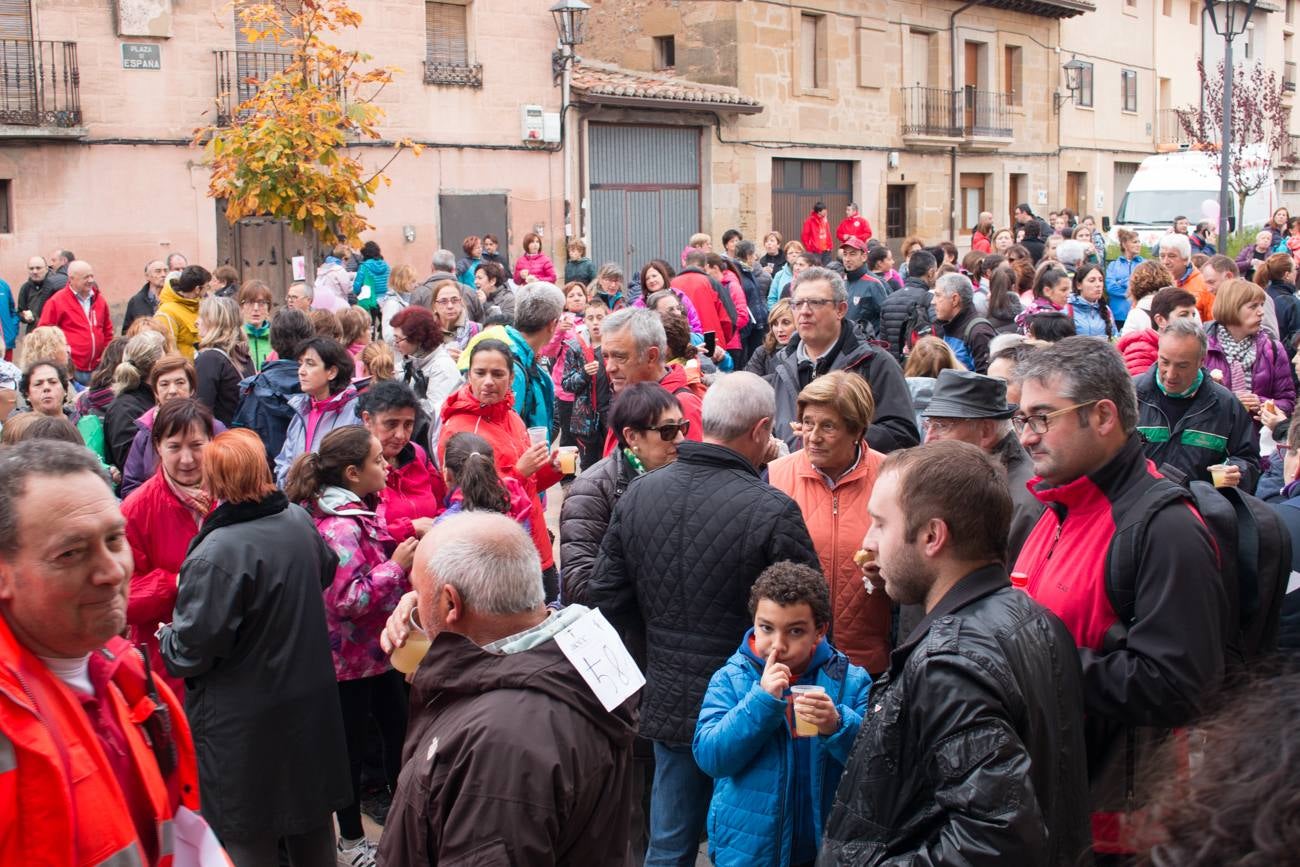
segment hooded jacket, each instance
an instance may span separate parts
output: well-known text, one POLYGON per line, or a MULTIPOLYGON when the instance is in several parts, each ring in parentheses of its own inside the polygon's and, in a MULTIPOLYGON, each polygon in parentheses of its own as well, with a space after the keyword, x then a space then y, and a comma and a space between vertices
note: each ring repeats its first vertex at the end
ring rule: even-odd
POLYGON ((1154 329, 1148 328, 1127 333, 1121 337, 1117 347, 1121 354, 1130 375, 1136 378, 1144 374, 1156 363, 1158 356, 1159 335, 1154 329))
POLYGON ((448 344, 444 343, 421 355, 412 355, 406 358, 402 373, 402 381, 413 389, 419 401, 421 409, 429 419, 437 418, 445 399, 461 385, 461 375, 448 350, 448 344))
POLYGON ((384 259, 367 259, 361 263, 353 279, 352 292, 357 300, 357 304, 369 310, 377 309, 387 293, 390 266, 384 259))
POLYGON ((1296 294, 1296 288, 1293 284, 1274 280, 1265 287, 1266 294, 1273 300, 1278 328, 1277 334, 1283 345, 1289 349, 1293 347, 1295 338, 1300 329, 1300 301, 1296 294))
POLYGON ((372 509, 352 492, 342 487, 331 486, 324 489, 313 504, 312 517, 321 536, 338 561, 332 582, 324 590, 325 611, 335 675, 340 682, 383 674, 391 668, 387 655, 379 646, 379 637, 390 613, 410 586, 406 570, 388 557, 395 545, 385 527, 382 500, 372 509))
MULTIPOLYGON (((1296 405, 1296 391, 1290 362, 1285 347, 1262 328, 1255 336, 1255 358, 1249 390, 1259 397, 1261 401, 1271 399, 1282 413, 1290 415, 1296 405)), ((1216 370, 1222 374, 1221 384, 1232 391, 1247 390, 1245 384, 1234 382, 1229 363, 1223 351, 1219 337, 1222 326, 1217 323, 1207 325, 1207 353, 1203 366, 1208 374, 1216 370)))
POLYGON ((297 374, 298 362, 289 358, 267 362, 260 372, 239 382, 240 400, 231 427, 252 429, 262 441, 272 464, 283 446, 287 429, 296 412, 289 401, 292 396, 302 394, 297 374))
POLYGON ((810 253, 821 254, 828 252, 834 247, 828 218, 825 212, 810 211, 802 226, 800 239, 805 249, 810 253))
POLYGON ((818 555, 821 570, 829 585, 832 611, 830 636, 835 646, 855 664, 875 674, 884 671, 888 663, 891 628, 891 602, 884 593, 867 594, 863 582, 861 569, 852 558, 872 523, 866 507, 885 455, 861 447, 855 465, 830 488, 821 472, 813 466, 804 449, 771 462, 767 469, 769 483, 789 496, 798 504, 818 555))
POLYGON ((275 473, 277 482, 282 488, 289 468, 297 457, 303 453, 315 451, 326 434, 338 427, 362 424, 357 409, 357 390, 350 385, 340 392, 317 404, 309 395, 300 393, 287 399, 294 412, 287 428, 283 445, 275 460, 275 473), (307 436, 308 421, 313 408, 321 410, 309 442, 307 436))
POLYGON ((765 661, 754 653, 751 628, 734 654, 711 678, 695 731, 692 751, 701 771, 716 779, 708 816, 709 856, 718 867, 782 867, 792 862, 796 815, 807 815, 816 848, 842 772, 866 712, 871 677, 824 639, 817 644, 807 670, 795 683, 820 685, 835 703, 842 724, 830 735, 796 740, 791 736, 790 703, 774 698, 760 686, 765 661), (795 768, 809 771, 802 779, 795 768))
POLYGON ((914 307, 919 306, 927 318, 931 300, 931 288, 922 278, 913 276, 907 276, 902 290, 890 294, 882 304, 879 337, 889 343, 888 351, 896 361, 903 359, 903 349, 909 335, 902 333, 909 317, 909 313, 914 307))
POLYGON ((761 481, 754 466, 737 452, 717 444, 684 442, 678 446, 678 460, 638 478, 617 502, 587 586, 589 604, 598 605, 631 646, 646 649, 646 681, 642 702, 641 736, 681 746, 691 742, 700 706, 709 678, 727 659, 752 622, 748 609, 748 592, 763 569, 784 559, 819 569, 819 561, 798 506, 787 495, 761 481))
POLYGON ((312 308, 328 310, 333 312, 341 310, 349 306, 349 300, 355 276, 347 271, 342 262, 332 257, 327 257, 325 263, 318 269, 313 290, 312 308))
POLYGON ((56 326, 62 329, 71 350, 71 361, 78 371, 93 371, 97 366, 105 348, 115 337, 110 311, 102 293, 96 286, 91 288, 89 314, 83 307, 75 292, 69 286, 53 294, 43 306, 38 326, 56 326))
POLYGON ((1079 664, 1068 633, 1052 615, 1010 584, 1004 566, 997 564, 975 570, 953 586, 891 655, 888 673, 872 682, 866 715, 837 790, 818 864, 827 867, 894 867, 898 865, 1034 865, 1038 867, 1072 867, 1088 861, 1087 796, 1079 664))
POLYGON ((1100 337, 1105 340, 1117 333, 1110 311, 1102 306, 1100 302, 1089 302, 1077 294, 1072 294, 1069 305, 1072 312, 1077 335, 1082 336, 1100 337), (1106 332, 1108 324, 1110 333, 1106 332))
POLYGON ((801 339, 797 333, 791 337, 787 345, 776 354, 771 365, 773 373, 766 378, 774 387, 776 395, 776 414, 773 425, 773 435, 784 439, 791 449, 799 448, 799 440, 790 427, 795 418, 798 394, 815 376, 836 370, 847 370, 864 378, 870 386, 875 400, 875 412, 867 432, 867 443, 873 449, 882 453, 917 445, 920 441, 910 394, 901 368, 887 352, 874 348, 858 337, 851 324, 843 320, 838 342, 814 364, 798 361, 798 349, 801 339))
POLYGON ((394 541, 400 542, 414 535, 413 520, 420 518, 435 518, 442 510, 442 505, 447 493, 443 478, 422 447, 409 441, 393 460, 388 461, 386 487, 380 492, 387 531, 394 541))
POLYGON ((583 867, 624 864, 627 853, 632 792, 631 751, 636 727, 633 698, 607 713, 551 636, 588 611, 577 605, 553 613, 534 629, 509 637, 507 652, 480 647, 461 635, 445 631, 436 636, 412 680, 410 721, 403 753, 403 767, 379 849, 380 864, 527 865, 531 867, 583 867))
POLYGON ((512 351, 514 360, 512 382, 514 401, 513 405, 526 427, 543 427, 549 432, 553 430, 554 418, 554 381, 540 365, 540 360, 523 334, 512 326, 505 326, 506 340, 512 351))
POLYGON ((169 279, 159 296, 159 303, 155 317, 165 326, 175 339, 179 352, 191 360, 195 358, 199 337, 197 330, 198 309, 201 300, 198 295, 191 297, 182 296, 174 290, 169 279))
POLYGON ((1109 297, 1109 305, 1115 319, 1122 322, 1127 319, 1131 303, 1128 297, 1129 282, 1134 269, 1145 261, 1140 255, 1130 258, 1121 257, 1110 262, 1106 269, 1105 276, 1106 291, 1109 297))
MULTIPOLYGON (((545 464, 531 476, 521 476, 515 469, 521 455, 531 446, 525 424, 506 399, 486 406, 475 398, 467 384, 452 394, 443 405, 438 441, 438 464, 442 465, 446 442, 456 433, 471 432, 483 437, 492 445, 499 474, 514 478, 522 484, 531 501, 533 517, 546 514, 538 494, 560 481, 562 476, 552 463, 545 464)), ((532 520, 529 530, 540 556, 543 570, 555 565, 550 537, 544 520, 532 520)))

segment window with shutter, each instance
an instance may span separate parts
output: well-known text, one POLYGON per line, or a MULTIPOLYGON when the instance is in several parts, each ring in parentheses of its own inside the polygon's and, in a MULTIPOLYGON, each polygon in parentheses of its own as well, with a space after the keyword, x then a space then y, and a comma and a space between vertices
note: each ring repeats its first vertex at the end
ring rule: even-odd
POLYGON ((469 35, 469 6, 460 3, 444 2, 426 2, 426 40, 425 83, 434 84, 482 87, 481 64, 470 64, 469 35))

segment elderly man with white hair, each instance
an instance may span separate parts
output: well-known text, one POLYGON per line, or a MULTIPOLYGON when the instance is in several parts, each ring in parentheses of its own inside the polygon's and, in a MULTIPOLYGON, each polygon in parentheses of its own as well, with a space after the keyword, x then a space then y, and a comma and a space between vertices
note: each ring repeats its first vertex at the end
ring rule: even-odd
POLYGON ((655 765, 650 817, 650 842, 644 863, 648 865, 693 864, 714 784, 695 764, 691 745, 701 703, 712 674, 723 665, 752 624, 747 605, 749 590, 764 568, 783 560, 821 568, 797 503, 759 478, 759 466, 769 459, 775 403, 773 388, 754 374, 740 371, 720 378, 707 392, 702 406, 704 442, 680 442, 677 461, 639 478, 619 499, 589 580, 588 601, 601 609, 632 646, 644 650, 647 666, 639 733, 653 742, 655 765))
MULTIPOLYGON (((411 575, 415 590, 405 596, 387 625, 382 642, 387 650, 405 643, 413 626, 421 626, 433 640, 411 679, 411 716, 403 752, 404 764, 380 845, 378 863, 396 865, 432 864, 605 865, 626 863, 631 794, 631 752, 636 722, 630 697, 608 712, 557 636, 595 614, 581 604, 550 612, 544 605, 540 558, 527 532, 505 515, 467 511, 438 523, 420 542, 411 575)), ((631 664, 621 648, 603 645, 594 664, 600 677, 629 677, 631 664), (615 669, 607 660, 622 658, 625 669, 615 669)))
POLYGON ((1191 245, 1186 235, 1178 234, 1170 234, 1161 239, 1159 251, 1160 263, 1174 276, 1176 286, 1189 292, 1197 298, 1197 309, 1202 322, 1209 322, 1214 319, 1212 311, 1214 295, 1200 273, 1191 262, 1191 245))
POLYGON ((949 273, 937 278, 932 298, 937 335, 945 339, 956 351, 962 348, 969 354, 975 371, 982 374, 987 371, 990 353, 989 346, 996 334, 995 328, 988 319, 978 316, 974 308, 972 283, 966 276, 958 273, 949 273))
POLYGON ((529 428, 546 428, 550 440, 554 425, 554 381, 540 363, 543 352, 551 343, 559 326, 565 303, 564 295, 554 284, 539 281, 529 285, 529 291, 517 302, 514 325, 504 326, 505 340, 514 355, 514 374, 512 381, 514 408, 529 428))

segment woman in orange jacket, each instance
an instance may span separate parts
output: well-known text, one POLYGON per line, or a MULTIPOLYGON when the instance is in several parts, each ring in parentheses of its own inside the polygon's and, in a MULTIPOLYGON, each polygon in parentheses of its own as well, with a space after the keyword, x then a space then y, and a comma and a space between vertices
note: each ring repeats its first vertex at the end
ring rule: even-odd
POLYGON ((833 645, 875 677, 888 668, 891 604, 883 593, 869 594, 864 587, 861 570, 852 557, 872 523, 866 507, 884 455, 870 449, 865 442, 866 430, 874 412, 874 400, 865 379, 845 371, 836 371, 817 378, 801 391, 797 399, 797 417, 802 430, 803 448, 768 465, 768 481, 797 501, 831 590, 833 645))

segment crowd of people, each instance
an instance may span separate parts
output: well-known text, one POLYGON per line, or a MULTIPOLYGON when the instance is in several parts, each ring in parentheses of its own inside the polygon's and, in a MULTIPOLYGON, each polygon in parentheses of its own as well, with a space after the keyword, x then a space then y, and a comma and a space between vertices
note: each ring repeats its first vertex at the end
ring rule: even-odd
POLYGON ((853 204, 833 232, 820 202, 795 240, 695 234, 675 262, 655 258, 631 276, 572 239, 558 265, 528 233, 513 264, 491 234, 434 254, 431 276, 386 260, 376 242, 330 249, 312 282, 273 287, 173 256, 145 265, 145 282, 116 322, 88 264, 67 251, 30 260, 0 372, 0 864, 406 865, 694 865, 702 844, 716 865, 1169 864, 1285 863, 1296 844, 1295 676, 1285 672, 1300 643, 1300 442, 1295 410, 1300 313, 1290 216, 1282 212, 1236 260, 1217 254, 1210 228, 1177 223, 1150 260, 1127 232, 1112 260, 1092 218, 1018 208, 1014 229, 981 215, 969 253, 908 237, 894 254, 853 204))

